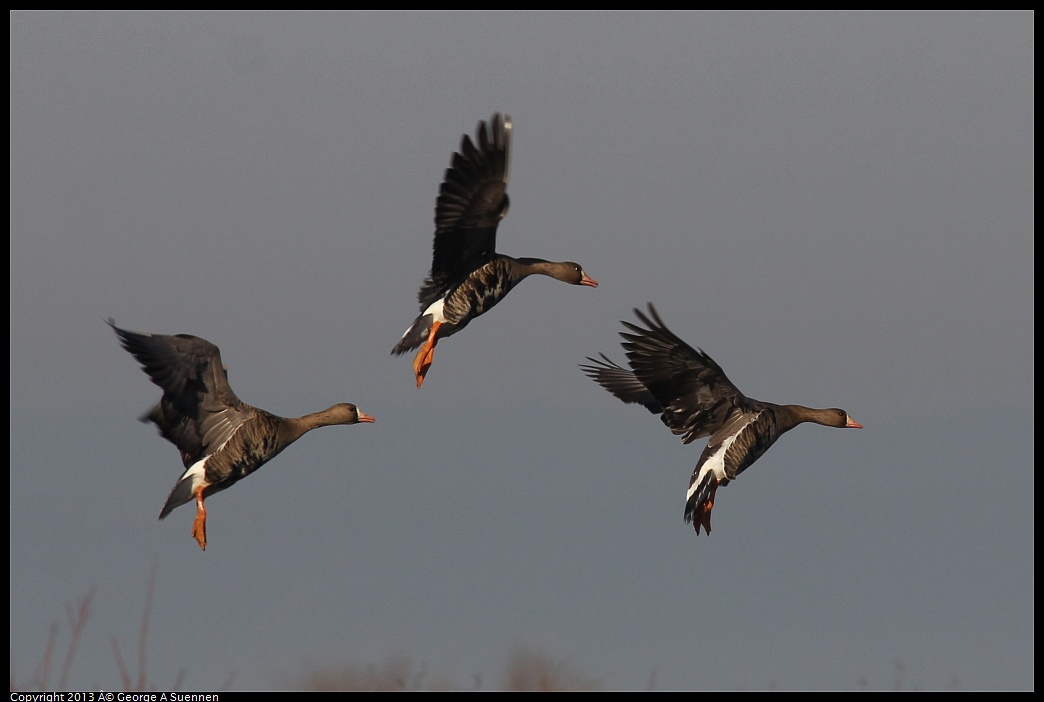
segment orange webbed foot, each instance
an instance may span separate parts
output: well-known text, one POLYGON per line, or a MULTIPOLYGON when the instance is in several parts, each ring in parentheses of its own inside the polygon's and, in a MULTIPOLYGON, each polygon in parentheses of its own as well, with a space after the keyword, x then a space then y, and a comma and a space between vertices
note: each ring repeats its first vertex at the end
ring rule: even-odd
POLYGON ((206 528, 205 517, 199 517, 198 515, 194 522, 192 535, 198 543, 201 549, 205 551, 206 547, 206 528))
POLYGON ((697 507, 693 522, 697 534, 699 534, 701 525, 705 529, 708 536, 711 532, 711 523, 710 525, 711 510, 713 509, 718 483, 717 479, 712 477, 711 480, 711 489, 709 497, 701 504, 697 507))
POLYGON ((202 550, 206 550, 206 512, 203 501, 203 487, 196 489, 197 509, 197 514, 194 520, 192 534, 202 550))
POLYGON ((431 365, 433 360, 434 348, 437 342, 437 332, 442 323, 438 322, 434 322, 429 333, 428 338, 420 348, 415 356, 413 363, 413 368, 416 378, 416 387, 420 388, 431 365))
POLYGON ((433 345, 429 347, 426 343, 418 352, 414 362, 414 368, 416 379, 417 387, 420 388, 433 360, 433 345))
POLYGON ((701 526, 706 529, 708 536, 711 532, 710 518, 713 505, 713 501, 708 501, 701 505, 698 509, 695 521, 697 525, 697 533, 699 533, 699 527, 701 526))

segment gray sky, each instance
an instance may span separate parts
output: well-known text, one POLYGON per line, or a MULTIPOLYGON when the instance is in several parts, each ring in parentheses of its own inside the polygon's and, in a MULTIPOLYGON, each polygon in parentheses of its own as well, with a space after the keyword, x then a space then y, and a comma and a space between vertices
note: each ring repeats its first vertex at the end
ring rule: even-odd
POLYGON ((306 671, 405 659, 466 686, 497 687, 504 664, 520 648, 567 660, 606 689, 886 688, 1031 689, 1034 681, 1033 14, 955 14, 17 13, 11 14, 11 662, 14 682, 29 681, 57 621, 59 657, 68 641, 65 608, 96 588, 68 688, 119 687, 113 638, 133 665, 150 572, 157 574, 147 647, 149 686, 197 689, 297 687, 306 671), (717 497, 712 537, 697 536, 682 520, 685 490, 701 446, 683 446, 652 414, 617 401, 583 375, 576 364, 601 351, 620 362, 619 321, 650 300, 679 336, 712 355, 746 394, 769 401, 843 407, 867 428, 860 432, 799 427, 717 497), (208 501, 208 552, 191 540, 191 507, 155 519, 182 466, 174 449, 136 419, 159 395, 102 320, 110 316, 130 330, 201 335, 219 345, 239 397, 281 415, 299 415, 348 400, 377 417, 377 424, 316 430, 249 479, 208 501), (534 278, 438 350, 422 391, 415 390, 409 359, 388 353, 417 312, 416 292, 429 267, 437 187, 462 134, 497 110, 514 117, 510 210, 497 241, 504 254, 576 260, 601 284, 597 291, 534 278))

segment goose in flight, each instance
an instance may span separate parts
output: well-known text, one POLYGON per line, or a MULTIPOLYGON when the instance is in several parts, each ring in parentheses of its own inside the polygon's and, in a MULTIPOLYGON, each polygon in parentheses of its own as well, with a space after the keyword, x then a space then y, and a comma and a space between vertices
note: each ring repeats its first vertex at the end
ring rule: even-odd
POLYGON ((707 354, 688 345, 666 327, 650 302, 648 316, 636 308, 634 312, 644 327, 626 321, 622 322, 629 331, 620 332, 630 369, 619 366, 604 355, 580 367, 588 376, 625 403, 639 404, 661 417, 664 424, 686 444, 700 438, 711 437, 693 472, 686 497, 685 518, 700 533, 701 526, 711 533, 710 517, 717 488, 726 485, 761 457, 782 434, 805 422, 840 428, 863 428, 842 409, 815 409, 797 405, 779 405, 747 397, 729 380, 720 366, 707 354))
POLYGON ((307 432, 318 427, 375 422, 374 418, 348 403, 336 404, 325 410, 297 418, 281 417, 242 402, 231 389, 218 347, 203 338, 185 334, 163 335, 132 332, 119 328, 109 320, 122 346, 136 358, 152 381, 163 390, 163 397, 141 420, 157 425, 161 435, 177 447, 186 468, 170 493, 158 518, 163 519, 174 509, 195 499, 197 508, 192 533, 202 549, 206 548, 206 514, 204 499, 231 486, 258 469, 307 432))
POLYGON ((504 298, 513 287, 530 275, 543 275, 575 285, 597 287, 597 283, 575 262, 553 262, 537 258, 514 258, 496 252, 497 227, 508 211, 509 200, 506 192, 512 123, 509 116, 494 114, 490 122, 479 122, 475 142, 467 135, 463 135, 460 151, 453 155, 450 167, 446 170, 435 207, 435 233, 431 271, 418 293, 421 312, 391 352, 397 356, 419 347, 413 362, 417 388, 421 387, 433 359, 434 348, 438 341, 461 330, 474 318, 486 312, 504 298))

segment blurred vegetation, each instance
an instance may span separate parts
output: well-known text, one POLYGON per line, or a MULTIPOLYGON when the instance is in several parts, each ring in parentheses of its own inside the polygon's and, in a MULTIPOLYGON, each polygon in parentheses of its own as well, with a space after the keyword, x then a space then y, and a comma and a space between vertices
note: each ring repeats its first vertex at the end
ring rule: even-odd
POLYGON ((90 605, 94 595, 94 587, 75 605, 66 605, 66 613, 70 634, 70 638, 56 685, 51 683, 52 665, 54 661, 58 634, 58 623, 52 624, 45 649, 40 662, 29 680, 24 683, 16 683, 13 665, 10 671, 10 690, 31 690, 42 691, 67 689, 68 674, 82 633, 90 613, 90 605))
MULTIPOLYGON (((497 678, 487 681, 479 673, 464 681, 442 673, 432 674, 425 665, 415 664, 405 656, 394 656, 379 664, 352 664, 334 665, 304 673, 300 677, 288 680, 285 689, 308 691, 480 691, 487 690, 540 692, 563 691, 591 691, 605 689, 599 680, 588 675, 569 662, 538 650, 520 649, 511 656, 497 678)), ((82 599, 65 607, 68 640, 63 651, 59 651, 59 624, 53 623, 40 661, 27 680, 19 680, 12 664, 9 689, 23 691, 59 691, 68 689, 68 677, 82 634, 90 616, 95 591, 93 587, 82 599), (54 671, 60 657, 60 669, 54 671)), ((154 572, 150 577, 136 648, 136 670, 132 671, 126 663, 119 642, 113 637, 112 648, 123 691, 129 692, 160 689, 147 677, 147 642, 155 578, 154 572)), ((896 661, 893 682, 889 685, 873 684, 865 678, 859 679, 855 689, 866 691, 870 690, 915 691, 925 689, 956 690, 962 687, 958 678, 952 678, 945 686, 925 688, 910 679, 903 661, 896 661)), ((182 669, 173 684, 163 688, 169 691, 182 691, 185 673, 182 669)), ((218 690, 223 692, 232 689, 234 678, 231 673, 218 690)), ((655 691, 655 673, 651 673, 646 690, 655 691)), ((783 689, 770 683, 769 690, 783 689)))
MULTIPOLYGON (((377 665, 345 664, 307 673, 299 679, 289 681, 288 689, 311 691, 477 691, 485 688, 482 676, 476 675, 469 681, 457 680, 443 674, 431 675, 425 666, 414 665, 407 657, 397 656, 377 665)), ((40 662, 27 680, 19 680, 12 664, 10 672, 10 690, 47 692, 68 689, 68 677, 82 633, 88 621, 95 592, 93 588, 77 602, 66 606, 68 638, 63 655, 59 651, 59 624, 53 623, 40 662), (59 655, 62 660, 60 671, 54 678, 54 664, 59 655)), ((533 650, 520 650, 509 659, 496 689, 511 691, 559 691, 598 690, 599 685, 570 663, 533 650)), ((136 649, 136 671, 127 666, 119 641, 113 636, 112 648, 123 692, 152 691, 160 689, 147 675, 147 644, 153 596, 155 589, 154 568, 149 580, 136 649)), ((163 688, 169 691, 181 691, 186 671, 181 669, 173 685, 163 688)), ((218 691, 232 690, 233 677, 231 673, 218 691)))
MULTIPOLYGON (((381 665, 343 665, 312 672, 293 682, 292 688, 309 691, 479 691, 487 688, 482 676, 476 675, 469 681, 456 680, 443 674, 430 675, 425 666, 414 665, 407 657, 391 657, 381 665)), ((533 650, 518 650, 509 660, 497 683, 491 689, 503 691, 588 691, 601 689, 597 682, 566 661, 554 658, 542 652, 533 650)))

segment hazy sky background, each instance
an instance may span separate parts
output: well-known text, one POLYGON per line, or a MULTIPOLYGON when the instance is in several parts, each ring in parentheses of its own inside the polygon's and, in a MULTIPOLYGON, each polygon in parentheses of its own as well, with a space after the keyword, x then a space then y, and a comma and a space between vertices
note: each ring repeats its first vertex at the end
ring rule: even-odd
POLYGON ((459 685, 494 688, 511 653, 523 648, 568 661, 603 688, 661 689, 876 688, 1032 689, 1034 678, 1034 267, 1034 15, 1030 13, 177 13, 11 13, 11 680, 26 685, 44 654, 52 622, 60 624, 51 685, 68 641, 65 608, 97 588, 69 679, 69 688, 118 688, 113 638, 133 667, 150 572, 157 574, 148 640, 148 685, 191 689, 298 687, 307 671, 381 663, 398 655, 459 685), (617 402, 576 367, 598 351, 622 362, 619 321, 650 300, 679 336, 709 352, 747 395, 770 401, 846 408, 864 431, 799 427, 717 497, 713 536, 698 536, 682 520, 686 485, 702 446, 684 446, 649 412, 617 402), (202 335, 219 345, 239 397, 281 415, 299 415, 349 400, 377 418, 377 424, 319 429, 209 504, 207 553, 191 539, 192 507, 155 519, 182 468, 176 450, 136 418, 160 396, 103 321, 110 316, 129 330, 202 335), (497 238, 504 254, 579 261, 601 285, 595 290, 532 278, 462 333, 441 343, 423 389, 415 389, 409 358, 388 353, 417 312, 416 292, 430 265, 434 199, 459 138, 497 110, 514 118, 509 211, 497 238))

